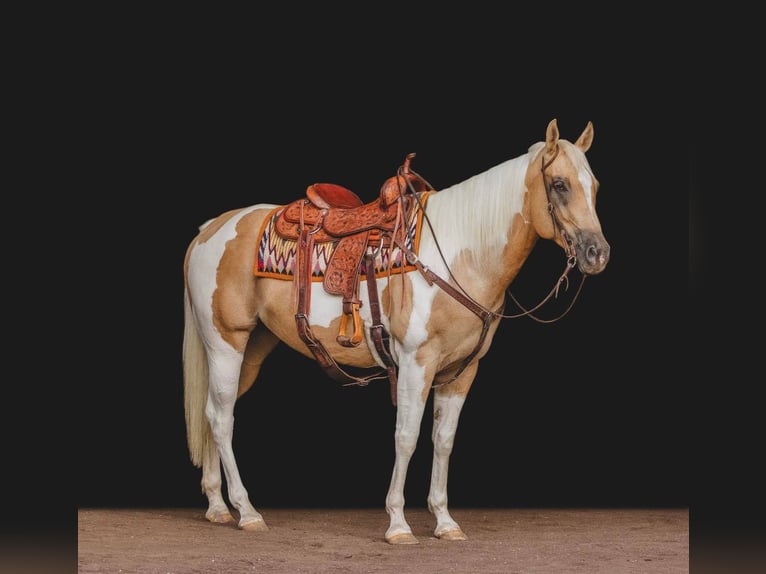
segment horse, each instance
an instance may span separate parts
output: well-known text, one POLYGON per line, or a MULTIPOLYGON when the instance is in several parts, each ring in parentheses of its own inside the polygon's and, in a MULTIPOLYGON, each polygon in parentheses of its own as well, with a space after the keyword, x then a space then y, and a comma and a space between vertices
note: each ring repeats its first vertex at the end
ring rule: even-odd
POLYGON ((202 224, 187 249, 184 261, 184 326, 182 351, 185 417, 189 455, 194 466, 202 469, 201 488, 207 499, 206 519, 213 523, 231 523, 235 520, 223 496, 221 467, 225 475, 229 504, 239 512, 238 529, 256 532, 270 529, 251 501, 240 475, 232 445, 235 402, 253 386, 267 357, 281 343, 320 363, 331 376, 345 374, 350 383, 366 384, 371 380, 348 372, 372 370, 391 382, 391 400, 396 409, 394 434, 395 460, 384 506, 390 520, 383 540, 392 545, 419 543, 405 517, 404 488, 408 467, 416 447, 427 400, 433 391, 432 468, 426 506, 435 520, 434 537, 443 540, 465 540, 468 536, 450 514, 447 495, 448 465, 462 408, 502 318, 524 315, 504 315, 509 287, 540 238, 555 242, 566 254, 566 265, 560 281, 576 266, 583 279, 604 272, 611 254, 596 211, 597 181, 586 157, 595 136, 590 120, 574 143, 560 137, 556 118, 548 123, 544 140, 531 144, 526 152, 454 185, 436 190, 409 166, 409 160, 383 188, 374 210, 347 189, 329 184, 309 186, 306 199, 295 204, 297 241, 282 238, 280 247, 264 247, 264 235, 288 208, 268 202, 231 210, 202 224), (330 293, 321 277, 330 275, 326 251, 361 233, 367 243, 349 244, 362 270, 346 267, 345 286, 357 284, 350 301, 338 290, 330 293), (385 217, 386 221, 343 232, 339 222, 334 242, 308 245, 324 231, 335 213, 337 222, 385 217), (408 213, 420 213, 411 226, 401 205, 408 198, 408 213), (383 274, 371 269, 387 255, 383 274), (347 319, 353 320, 354 335, 349 336, 347 319), (271 269, 261 268, 264 259, 270 259, 271 269), (367 250, 359 262, 359 244, 367 250), (377 233, 379 241, 374 245, 369 238, 377 233))

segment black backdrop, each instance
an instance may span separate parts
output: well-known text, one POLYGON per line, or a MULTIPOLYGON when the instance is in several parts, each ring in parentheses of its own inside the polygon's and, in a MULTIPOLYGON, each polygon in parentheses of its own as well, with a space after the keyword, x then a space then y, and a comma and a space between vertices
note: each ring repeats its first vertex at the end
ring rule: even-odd
MULTIPOLYGON (((181 371, 183 256, 200 223, 224 211, 258 202, 287 202, 318 180, 342 184, 369 201, 410 151, 418 154, 412 166, 437 188, 449 186, 526 151, 529 145, 544 138, 547 122, 556 117, 563 137, 574 141, 590 119, 596 136, 588 157, 601 186, 597 207, 613 256, 604 274, 589 279, 569 316, 549 326, 526 320, 504 321, 480 369, 462 415, 450 468, 449 495, 452 506, 688 506, 690 502, 690 395, 695 393, 688 346, 695 261, 689 247, 695 218, 696 134, 690 126, 682 55, 625 52, 613 39, 600 48, 617 50, 618 68, 565 48, 539 59, 531 48, 511 47, 498 37, 480 35, 465 43, 434 40, 426 45, 381 38, 380 44, 349 31, 346 36, 316 36, 298 46, 261 41, 257 34, 219 31, 212 36, 179 27, 126 43, 108 65, 109 84, 101 94, 97 129, 100 251, 88 260, 97 278, 91 287, 97 360, 84 383, 77 490, 77 506, 206 506, 199 487, 200 471, 189 463, 185 440, 181 371), (124 325, 114 328, 115 305, 123 315, 124 325)), ((234 438, 239 468, 255 506, 383 506, 392 467, 394 413, 385 383, 345 388, 328 378, 313 361, 279 348, 264 368, 258 383, 237 405, 234 438)), ((526 302, 535 301, 549 289, 564 267, 564 254, 547 242, 539 244, 512 288, 526 302)), ((407 505, 424 506, 430 474, 430 403, 406 487, 407 505)))

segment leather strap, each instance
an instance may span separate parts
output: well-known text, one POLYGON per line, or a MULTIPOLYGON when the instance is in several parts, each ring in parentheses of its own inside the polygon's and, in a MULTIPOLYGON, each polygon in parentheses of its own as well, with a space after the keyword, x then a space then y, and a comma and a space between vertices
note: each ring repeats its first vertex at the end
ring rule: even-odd
POLYGON ((492 321, 498 318, 504 307, 504 303, 495 311, 490 311, 481 306, 458 290, 421 263, 419 259, 410 251, 408 257, 424 277, 429 285, 436 284, 443 290, 479 317, 482 321, 482 330, 478 341, 471 353, 465 357, 455 374, 447 381, 437 384, 431 385, 435 387, 451 383, 459 377, 479 352, 485 340, 490 325, 492 321))
MULTIPOLYGON (((321 342, 314 336, 309 324, 308 317, 310 306, 311 280, 311 266, 310 262, 313 251, 313 236, 310 230, 304 226, 300 234, 298 244, 298 268, 296 276, 298 283, 298 295, 297 310, 295 317, 298 334, 316 359, 319 364, 334 380, 349 385, 353 384, 364 386, 375 380, 387 379, 395 383, 395 367, 389 366, 384 370, 378 370, 367 376, 360 377, 349 374, 340 367, 321 342), (392 369, 394 378, 392 379, 392 369)), ((387 363, 389 359, 393 365, 390 355, 384 346, 384 352, 378 351, 387 363)), ((377 287, 374 286, 376 304, 377 302, 377 287)), ((380 323, 380 315, 374 320, 376 324, 380 323)), ((394 388, 392 395, 396 406, 395 398, 396 393, 394 388)), ((376 340, 376 349, 378 344, 376 340)))
POLYGON ((390 382, 391 400, 393 405, 397 406, 397 372, 396 365, 390 352, 390 335, 385 329, 381 321, 381 314, 375 270, 375 255, 369 252, 365 254, 366 272, 366 279, 370 305, 370 309, 373 323, 370 329, 371 335, 376 349, 384 363, 387 374, 390 382))

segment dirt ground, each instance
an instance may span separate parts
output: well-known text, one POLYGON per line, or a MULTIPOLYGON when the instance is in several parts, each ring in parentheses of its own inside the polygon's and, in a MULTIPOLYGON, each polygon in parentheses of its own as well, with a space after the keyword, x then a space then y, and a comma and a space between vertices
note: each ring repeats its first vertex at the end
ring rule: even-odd
POLYGON ((218 525, 207 522, 203 509, 78 509, 78 573, 155 573, 170 574, 223 572, 228 573, 419 573, 503 573, 672 574, 689 572, 689 509, 452 509, 452 515, 469 538, 464 541, 442 541, 433 536, 434 521, 426 509, 408 509, 407 518, 420 543, 416 545, 391 546, 382 539, 389 522, 384 509, 259 509, 270 528, 269 532, 241 532, 234 524, 218 525))

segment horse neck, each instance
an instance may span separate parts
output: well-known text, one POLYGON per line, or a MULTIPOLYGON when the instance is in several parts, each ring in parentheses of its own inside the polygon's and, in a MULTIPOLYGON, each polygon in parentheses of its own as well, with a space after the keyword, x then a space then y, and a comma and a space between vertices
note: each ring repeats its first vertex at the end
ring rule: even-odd
POLYGON ((432 194, 426 210, 438 243, 438 251, 427 225, 421 245, 421 253, 433 270, 443 276, 451 272, 462 286, 490 304, 501 297, 529 255, 538 237, 532 224, 522 214, 528 211, 524 183, 529 158, 526 154, 496 166, 461 183, 432 194))

